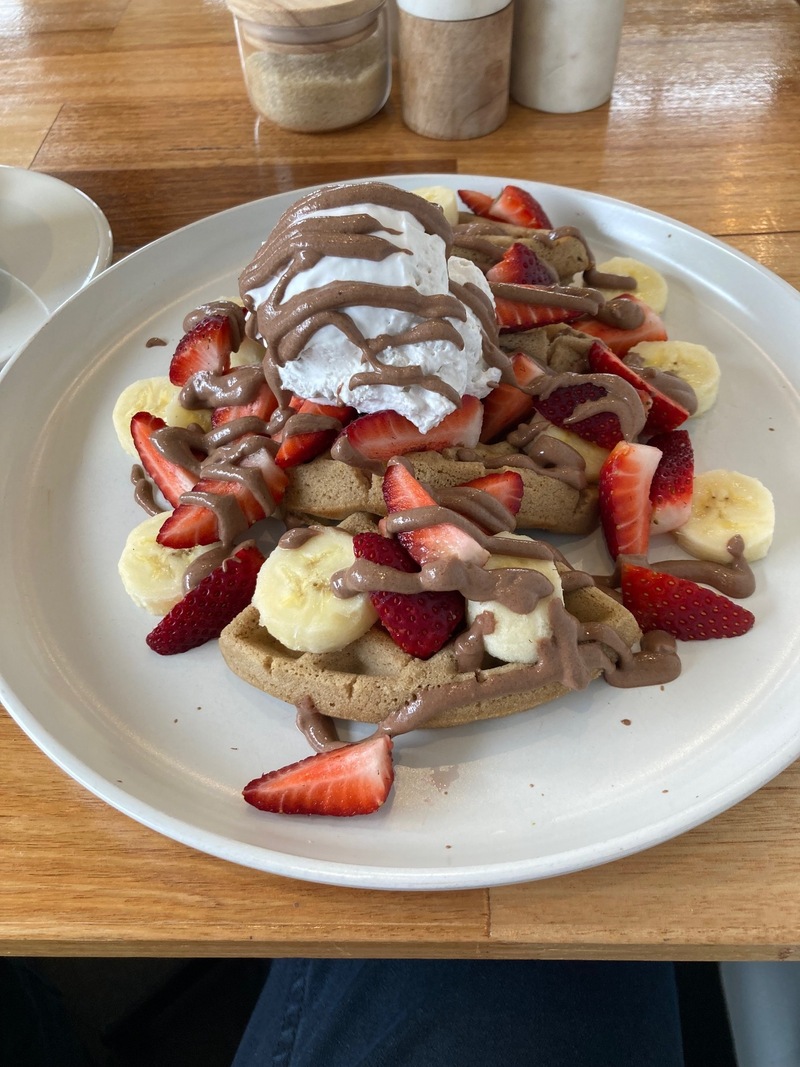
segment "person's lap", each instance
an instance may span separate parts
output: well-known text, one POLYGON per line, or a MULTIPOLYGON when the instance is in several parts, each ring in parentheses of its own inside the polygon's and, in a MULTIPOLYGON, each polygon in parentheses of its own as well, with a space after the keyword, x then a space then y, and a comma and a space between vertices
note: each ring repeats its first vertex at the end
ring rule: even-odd
POLYGON ((233 1067, 444 1067, 519 1063, 536 1067, 676 1067, 683 1065, 680 1021, 674 971, 671 964, 624 962, 421 960, 275 960, 239 1049, 233 1067))

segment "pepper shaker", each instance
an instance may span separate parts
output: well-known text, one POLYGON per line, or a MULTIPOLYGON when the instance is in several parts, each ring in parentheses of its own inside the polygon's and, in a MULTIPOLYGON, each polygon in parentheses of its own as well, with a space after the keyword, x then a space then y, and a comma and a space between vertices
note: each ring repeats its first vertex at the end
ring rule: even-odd
POLYGON ((511 82, 511 96, 518 103, 537 110, 556 113, 574 113, 598 107, 610 98, 615 75, 624 13, 624 0, 515 0, 511 82))
POLYGON ((427 137, 442 139, 469 139, 486 135, 502 125, 508 112, 513 5, 511 0, 398 0, 398 37, 403 121, 413 131, 427 137))

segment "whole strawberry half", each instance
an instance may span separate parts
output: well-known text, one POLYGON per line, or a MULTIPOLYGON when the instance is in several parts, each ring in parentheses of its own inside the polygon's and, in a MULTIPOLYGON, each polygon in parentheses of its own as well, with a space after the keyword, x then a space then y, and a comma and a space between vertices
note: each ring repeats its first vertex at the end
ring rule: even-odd
POLYGON ((191 490, 197 477, 191 471, 167 458, 155 445, 152 438, 155 432, 166 427, 164 420, 147 412, 137 412, 131 419, 130 429, 133 441, 144 469, 172 507, 176 507, 182 494, 191 490))
POLYGON ((325 751, 259 777, 244 786, 243 795, 246 802, 263 811, 287 814, 346 816, 369 814, 377 810, 386 800, 393 784, 392 741, 388 735, 378 734, 366 740, 325 751))
POLYGON ((644 315, 641 324, 630 329, 610 325, 594 317, 582 318, 575 322, 575 328, 600 340, 617 355, 622 356, 638 344, 645 341, 661 341, 667 339, 667 332, 663 320, 649 306, 636 296, 627 293, 621 295, 616 299, 636 302, 644 315))
POLYGON ((518 514, 524 492, 524 481, 518 472, 510 470, 502 471, 492 472, 462 484, 459 488, 465 488, 478 489, 487 493, 509 510, 514 517, 518 514))
POLYGON ((577 309, 561 307, 554 304, 543 304, 531 303, 521 300, 514 300, 495 295, 495 311, 497 324, 501 332, 516 332, 559 323, 570 323, 579 319, 583 312, 577 309))
POLYGON ((688 580, 652 571, 645 567, 624 563, 621 569, 621 582, 623 604, 634 616, 644 632, 661 629, 679 639, 688 641, 741 636, 753 627, 755 620, 753 613, 718 593, 688 580))
POLYGON ((545 373, 542 367, 531 357, 521 352, 515 352, 510 357, 511 368, 517 385, 505 382, 499 383, 483 400, 483 419, 480 437, 481 442, 492 442, 530 417, 534 410, 534 400, 526 388, 545 373))
POLYGON ((267 422, 278 406, 278 401, 266 381, 261 384, 255 397, 248 403, 215 408, 212 413, 212 426, 217 427, 238 419, 252 416, 267 422))
MULTIPOLYGON (((407 653, 420 659, 427 659, 440 650, 449 639, 463 619, 465 607, 463 597, 457 591, 406 593, 377 591, 370 593, 370 598, 384 627, 397 645, 407 653)), ((419 572, 419 566, 397 540, 374 533, 355 534, 353 545, 355 556, 382 566, 407 573, 419 572)))
POLYGON ((170 365, 169 378, 173 385, 184 386, 196 372, 205 371, 215 374, 225 374, 230 368, 230 357, 233 350, 231 324, 228 316, 208 316, 202 320, 183 336, 177 346, 170 365))
POLYGON ((298 415, 311 415, 320 416, 325 420, 335 420, 334 424, 296 434, 279 434, 280 446, 275 458, 276 465, 284 469, 308 462, 329 449, 344 424, 352 420, 355 414, 355 409, 344 405, 324 404, 309 400, 299 400, 293 405, 298 415))
POLYGON ((647 445, 622 441, 616 445, 602 465, 598 483, 601 526, 610 555, 615 559, 621 554, 646 556, 649 544, 652 506, 650 500, 650 486, 661 455, 660 449, 647 445))
POLYGON ((360 416, 343 428, 342 435, 359 454, 370 460, 385 462, 393 457, 416 451, 439 451, 449 447, 473 447, 478 443, 483 417, 483 407, 479 399, 469 395, 462 398, 461 406, 444 417, 439 423, 426 433, 422 433, 411 421, 393 410, 381 411, 360 416))
POLYGON ((573 422, 576 410, 580 405, 602 399, 608 394, 605 388, 591 381, 583 380, 576 376, 579 380, 573 385, 567 385, 554 390, 547 397, 536 397, 534 403, 536 410, 549 421, 558 426, 571 431, 583 438, 610 450, 623 439, 619 418, 612 412, 599 412, 573 422))
MULTIPOLYGON (((439 560, 459 559, 482 567, 489 557, 489 552, 478 543, 471 535, 453 523, 447 522, 435 523, 415 529, 409 529, 397 534, 400 542, 420 566, 439 560)), ((417 509, 435 508, 438 504, 401 460, 389 462, 384 476, 382 488, 385 502, 389 516, 399 512, 412 512, 417 509)))
POLYGON ((689 412, 668 396, 653 386, 649 380, 641 376, 602 342, 598 341, 590 347, 587 357, 591 370, 598 373, 608 373, 615 374, 627 381, 636 388, 638 392, 649 398, 649 408, 643 432, 648 435, 662 433, 673 430, 684 423, 689 418, 689 412))
POLYGON ((558 281, 557 275, 536 253, 531 247, 515 241, 505 252, 501 260, 487 271, 486 276, 490 282, 550 286, 558 281))
POLYGON ((661 451, 662 455, 653 477, 650 488, 650 499, 652 506, 651 527, 654 532, 668 532, 679 528, 689 519, 691 512, 694 478, 694 460, 693 449, 688 431, 679 429, 651 437, 648 443, 661 451))
POLYGON ((466 189, 458 190, 458 194, 468 209, 477 215, 527 228, 551 230, 552 225, 542 205, 527 191, 515 185, 507 185, 501 191, 500 195, 493 200, 488 194, 466 189))
POLYGON ((260 567, 264 561, 263 555, 254 544, 242 547, 230 558, 208 575, 183 597, 146 637, 148 647, 163 656, 182 653, 218 637, 222 631, 251 601, 260 567))

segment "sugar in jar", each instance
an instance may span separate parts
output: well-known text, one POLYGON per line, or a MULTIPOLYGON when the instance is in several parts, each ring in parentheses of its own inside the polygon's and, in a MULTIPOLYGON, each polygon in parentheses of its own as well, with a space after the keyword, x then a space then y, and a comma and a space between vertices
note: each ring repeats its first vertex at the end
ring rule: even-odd
POLYGON ((228 0, 235 24, 241 62, 248 95, 256 113, 278 126, 302 132, 319 132, 347 127, 368 119, 385 105, 391 86, 391 53, 386 0, 228 0))

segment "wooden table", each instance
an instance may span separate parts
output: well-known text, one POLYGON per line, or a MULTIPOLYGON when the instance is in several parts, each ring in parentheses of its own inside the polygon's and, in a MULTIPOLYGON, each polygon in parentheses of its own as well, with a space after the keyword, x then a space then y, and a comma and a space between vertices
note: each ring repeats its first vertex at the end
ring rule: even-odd
MULTIPOLYGON (((800 281, 800 7, 792 0, 675 0, 668 4, 629 0, 617 85, 610 105, 572 117, 541 114, 513 105, 506 125, 477 141, 439 142, 411 134, 401 123, 397 90, 382 113, 360 127, 330 135, 306 136, 256 126, 243 89, 230 18, 220 0, 39 0, 23 5, 0 2, 0 162, 51 173, 85 190, 111 221, 117 256, 205 215, 265 195, 323 181, 389 173, 434 171, 515 175, 594 190, 657 210, 711 233, 755 257, 797 287, 800 281)), ((55 768, 4 713, 0 718, 0 856, 0 951, 13 954, 216 956, 299 955, 669 958, 681 959, 800 958, 800 763, 726 814, 672 842, 607 866, 552 880, 484 891, 408 894, 329 888, 280 879, 205 857, 143 828, 94 798, 55 768)))

